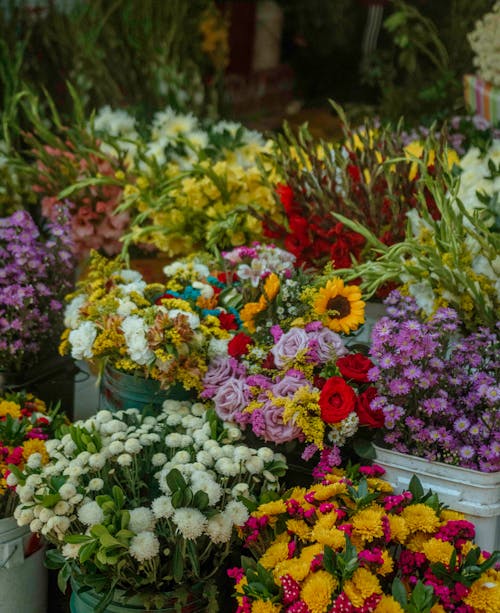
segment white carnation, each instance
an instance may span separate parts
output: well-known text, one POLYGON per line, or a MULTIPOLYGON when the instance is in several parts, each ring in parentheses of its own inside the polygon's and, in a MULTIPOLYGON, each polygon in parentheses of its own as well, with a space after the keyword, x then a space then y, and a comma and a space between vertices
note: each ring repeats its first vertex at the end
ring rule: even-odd
POLYGON ((150 363, 154 358, 154 354, 148 345, 146 335, 147 327, 142 318, 135 315, 125 317, 121 324, 121 328, 124 334, 125 340, 129 353, 131 359, 138 364, 143 365, 150 363))
POLYGON ((77 329, 71 330, 68 339, 71 346, 71 354, 73 358, 77 360, 93 358, 92 347, 97 335, 97 328, 93 322, 85 321, 79 325, 77 329))
POLYGON ((198 315, 194 313, 187 311, 179 309, 171 309, 167 311, 168 315, 173 321, 176 317, 180 315, 186 317, 188 324, 192 330, 197 329, 200 325, 200 320, 198 315))
POLYGON ((64 326, 72 330, 77 328, 80 322, 80 310, 87 300, 87 296, 83 294, 75 297, 70 301, 66 307, 64 314, 64 326))

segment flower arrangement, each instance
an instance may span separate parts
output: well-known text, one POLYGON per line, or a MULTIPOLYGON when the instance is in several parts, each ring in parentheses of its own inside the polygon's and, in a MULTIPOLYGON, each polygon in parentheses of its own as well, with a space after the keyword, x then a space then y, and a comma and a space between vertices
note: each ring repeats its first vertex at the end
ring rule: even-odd
POLYGON ((62 437, 46 441, 48 460, 41 468, 15 472, 18 482, 17 491, 21 501, 15 512, 19 525, 29 525, 32 531, 44 535, 57 549, 48 553, 50 564, 61 568, 60 575, 64 585, 70 575, 79 585, 94 589, 100 596, 100 611, 112 599, 115 588, 142 595, 147 607, 160 607, 175 594, 185 600, 196 584, 201 582, 207 596, 209 592, 207 581, 215 575, 229 552, 235 537, 234 527, 243 525, 249 514, 243 500, 254 504, 278 487, 278 477, 286 468, 282 458, 269 449, 254 450, 242 443, 240 430, 236 426, 225 427, 203 403, 165 401, 163 412, 155 417, 147 416, 134 409, 113 413, 101 410, 93 418, 70 425, 62 437))
POLYGON ((459 513, 444 509, 435 494, 424 493, 418 481, 413 481, 409 490, 399 495, 391 495, 391 486, 379 477, 384 470, 375 465, 344 471, 336 470, 309 488, 295 488, 287 497, 262 505, 251 514, 242 532, 246 544, 255 559, 242 557, 243 566, 227 571, 236 582, 235 593, 238 603, 238 613, 341 613, 401 613, 405 612, 435 613, 466 612, 484 613, 496 611, 500 605, 500 573, 494 568, 500 554, 483 552, 472 542, 475 527, 459 513))
POLYGON ((354 330, 363 322, 364 306, 358 286, 344 286, 342 281, 327 271, 323 277, 294 268, 294 256, 276 247, 257 245, 250 247, 241 247, 221 254, 229 266, 226 276, 236 273, 238 280, 232 289, 240 300, 237 307, 244 331, 234 331, 225 351, 211 360, 204 378, 202 396, 213 400, 216 412, 223 420, 235 421, 243 427, 249 426, 254 435, 278 445, 297 439, 308 444, 306 456, 310 456, 326 445, 341 445, 358 430, 358 424, 378 425, 367 407, 375 389, 369 387, 366 374, 372 365, 369 359, 358 353, 350 353, 338 333, 354 330))
POLYGON ((69 353, 76 359, 88 360, 101 370, 108 365, 125 372, 139 374, 159 381, 164 388, 179 382, 186 388, 200 391, 210 357, 224 351, 231 336, 230 331, 238 327, 237 313, 218 306, 217 297, 223 285, 217 278, 211 278, 208 266, 200 261, 180 262, 169 265, 166 270, 169 277, 165 283, 147 285, 139 272, 128 269, 120 259, 109 260, 93 252, 87 277, 79 282, 75 293, 71 295, 65 313, 65 326, 60 351, 63 355, 69 353))
POLYGON ((16 481, 9 468, 12 464, 19 470, 23 470, 25 466, 35 469, 46 463, 48 459, 45 441, 55 435, 58 428, 64 423, 65 419, 56 409, 48 410, 43 401, 26 392, 6 393, 0 400, 0 518, 11 517, 18 502, 15 490, 16 481))
POLYGON ((483 16, 483 18, 476 23, 475 28, 468 36, 469 43, 475 56, 473 60, 476 67, 477 67, 479 76, 496 87, 500 87, 500 79, 498 49, 497 43, 500 30, 500 2, 496 2, 493 6, 492 10, 483 16))
POLYGON ((500 243, 498 235, 481 217, 477 212, 470 212, 458 198, 460 181, 458 177, 443 174, 442 179, 446 185, 446 190, 430 176, 425 178, 426 187, 431 194, 439 215, 435 218, 422 199, 420 211, 412 210, 407 215, 409 222, 404 240, 389 247, 383 244, 363 226, 346 220, 346 224, 364 234, 373 249, 374 257, 371 261, 338 272, 345 281, 361 278, 361 289, 366 297, 372 296, 382 284, 390 282, 398 284, 416 300, 419 306, 428 317, 439 307, 450 307, 456 310, 465 329, 472 330, 478 326, 495 327, 500 307, 500 243))
POLYGON ((376 366, 368 372, 368 378, 376 387, 379 396, 371 402, 372 409, 383 412, 385 420, 383 442, 391 448, 404 453, 485 472, 500 471, 499 384, 500 363, 498 359, 500 347, 500 328, 481 328, 464 336, 457 336, 461 324, 455 310, 441 307, 429 318, 421 318, 415 299, 395 291, 386 299, 387 315, 378 321, 373 328, 370 354, 376 366))
MULTIPOLYGON (((421 141, 405 144, 401 131, 396 131, 390 126, 368 122, 365 127, 354 131, 349 127, 341 109, 337 109, 345 125, 343 142, 336 146, 316 140, 303 127, 297 138, 289 131, 277 138, 272 156, 273 174, 279 178, 276 191, 284 221, 280 222, 276 215, 265 215, 263 220, 266 236, 279 241, 296 256, 299 263, 320 268, 331 260, 337 269, 350 267, 353 261, 365 260, 369 247, 363 234, 353 230, 344 223, 344 217, 362 223, 385 245, 391 245, 404 237, 407 211, 419 205, 417 195, 420 189, 420 173, 412 160, 414 156, 424 160, 430 171, 439 178, 443 158, 435 152, 442 153, 444 145, 430 134, 421 141)), ((451 150, 444 166, 449 169, 459 158, 451 150)))
POLYGON ((64 210, 60 207, 58 211, 58 220, 47 224, 46 228, 41 231, 27 210, 20 210, 5 218, 0 218, 0 257, 2 264, 0 275, 0 371, 15 372, 31 367, 52 349, 57 347, 58 337, 62 329, 64 295, 72 288, 73 262, 69 229, 64 210))

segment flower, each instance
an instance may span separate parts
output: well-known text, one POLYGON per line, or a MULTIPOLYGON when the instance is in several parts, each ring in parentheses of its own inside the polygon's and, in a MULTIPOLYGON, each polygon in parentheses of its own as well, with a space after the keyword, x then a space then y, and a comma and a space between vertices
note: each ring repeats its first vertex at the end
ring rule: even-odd
POLYGON ((336 278, 327 282, 325 286, 319 290, 314 305, 315 311, 325 324, 331 329, 336 332, 343 332, 348 333, 352 330, 356 330, 360 324, 364 323, 364 308, 365 304, 361 299, 361 293, 358 287, 354 286, 344 286, 343 279, 336 278))
POLYGON ((130 552, 131 556, 140 562, 143 562, 154 558, 159 554, 160 543, 154 532, 145 531, 141 531, 133 537, 130 543, 130 552))
POLYGON ((351 387, 347 384, 343 378, 339 377, 331 377, 324 385, 320 393, 319 403, 321 410, 321 417, 327 423, 337 423, 343 420, 354 410, 356 397, 355 393, 351 387))
POLYGON ((371 360, 362 354, 358 353, 356 354, 352 354, 340 357, 337 361, 337 365, 343 377, 357 381, 364 382, 368 382, 368 372, 373 366, 371 360))
POLYGON ((243 333, 239 333, 232 337, 228 344, 227 348, 227 352, 230 356, 234 358, 238 358, 242 356, 247 354, 249 350, 249 346, 253 343, 253 339, 249 336, 243 333))
POLYGON ((310 575, 304 582, 301 589, 300 596, 311 612, 312 613, 326 613, 329 604, 331 600, 331 595, 336 587, 336 582, 334 578, 331 574, 323 570, 310 575))

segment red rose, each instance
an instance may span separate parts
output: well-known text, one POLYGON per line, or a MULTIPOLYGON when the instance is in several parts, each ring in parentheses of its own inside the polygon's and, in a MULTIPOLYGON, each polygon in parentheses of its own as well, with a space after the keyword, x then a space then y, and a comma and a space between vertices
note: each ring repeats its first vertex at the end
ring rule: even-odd
POLYGON ((273 354, 269 352, 262 364, 262 368, 265 369, 272 370, 276 368, 276 367, 273 354))
POLYGON ((338 358, 336 364, 344 378, 360 382, 368 382, 368 371, 374 366, 370 359, 362 354, 358 353, 338 358))
POLYGON ((370 405, 372 400, 377 396, 377 390, 374 386, 370 387, 360 394, 356 400, 356 405, 355 409, 359 419, 360 425, 376 428, 380 428, 384 426, 384 414, 382 410, 373 410, 370 405))
POLYGON ((221 327, 225 330, 237 330, 238 326, 234 314, 221 312, 218 317, 220 322, 221 327))
POLYGON ((237 333, 231 340, 228 344, 228 352, 231 357, 237 358, 248 353, 249 349, 249 345, 253 344, 253 339, 249 336, 243 333, 237 333))
POLYGON ((319 405, 320 405, 322 419, 327 423, 337 423, 343 420, 355 409, 356 395, 354 391, 345 381, 342 377, 335 376, 327 380, 320 393, 319 405))

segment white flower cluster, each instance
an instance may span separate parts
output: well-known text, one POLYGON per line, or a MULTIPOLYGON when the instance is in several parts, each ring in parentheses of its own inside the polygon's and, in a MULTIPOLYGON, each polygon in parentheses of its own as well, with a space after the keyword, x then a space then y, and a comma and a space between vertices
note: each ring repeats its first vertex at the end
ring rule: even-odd
POLYGON ((351 412, 347 417, 339 423, 333 425, 336 427, 329 429, 327 436, 329 442, 340 447, 344 445, 347 439, 351 438, 357 432, 359 425, 359 418, 355 412, 351 412))
POLYGON ((277 489, 277 478, 275 474, 285 468, 284 457, 267 448, 252 449, 240 442, 242 434, 238 427, 221 423, 204 404, 168 400, 157 417, 143 415, 135 409, 117 412, 101 411, 86 421, 76 422, 62 438, 46 441, 49 463, 26 468, 24 478, 17 486, 20 503, 14 512, 17 521, 59 546, 66 559, 77 559, 79 546, 65 543, 65 536, 71 534, 89 535, 93 527, 113 520, 103 506, 103 496, 114 496, 112 487, 118 485, 124 496, 123 506, 115 511, 128 510, 130 518, 126 527, 131 533, 128 551, 132 559, 140 563, 172 550, 179 538, 194 540, 205 534, 215 546, 230 541, 234 526, 242 525, 249 515, 240 497, 252 499, 262 489, 277 489), (183 487, 176 493, 172 491, 170 474, 173 469, 182 476, 183 487))
POLYGON ((119 148, 127 152, 128 161, 131 162, 137 151, 137 141, 139 137, 136 127, 136 119, 123 109, 113 110, 108 104, 100 109, 95 116, 93 122, 93 126, 96 133, 102 137, 101 150, 106 154, 112 155, 116 153, 116 149, 111 145, 106 142, 106 136, 111 136, 119 148))
POLYGON ((500 47, 499 43, 500 37, 500 1, 497 1, 493 7, 492 11, 488 13, 480 20, 476 23, 475 28, 468 36, 468 40, 475 55, 474 60, 474 64, 478 69, 478 73, 481 78, 495 86, 500 88, 500 47))

